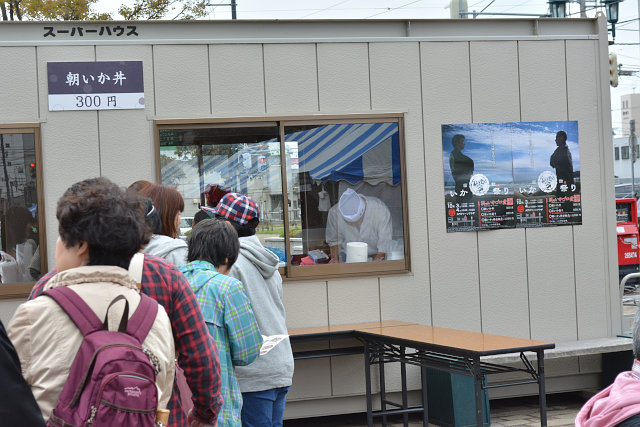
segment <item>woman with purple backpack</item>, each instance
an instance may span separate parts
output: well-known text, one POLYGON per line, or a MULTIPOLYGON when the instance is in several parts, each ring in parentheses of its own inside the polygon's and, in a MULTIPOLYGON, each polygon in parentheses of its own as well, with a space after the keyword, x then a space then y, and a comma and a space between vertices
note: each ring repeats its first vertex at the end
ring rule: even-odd
MULTIPOLYGON (((117 404, 109 404, 110 408, 99 406, 105 399, 97 399, 96 407, 84 401, 85 389, 97 381, 93 376, 83 379, 70 405, 66 409, 61 406, 71 384, 78 361, 91 333, 110 338, 116 332, 136 340, 119 342, 122 348, 129 347, 131 354, 119 365, 108 369, 120 370, 106 379, 116 378, 123 386, 112 392, 117 393, 121 389, 123 406, 138 397, 153 396, 153 402, 140 402, 145 408, 117 414, 120 425, 130 425, 137 412, 154 413, 145 418, 154 421, 156 408, 166 408, 173 386, 175 354, 169 319, 164 309, 148 297, 141 297, 138 287, 127 271, 131 258, 148 237, 144 221, 145 210, 140 197, 124 191, 105 177, 85 180, 72 185, 58 201, 56 214, 59 224, 59 237, 56 244, 56 261, 57 273, 46 285, 44 294, 19 306, 7 329, 19 356, 24 377, 28 382, 45 419, 52 425, 62 422, 51 413, 74 413, 88 408, 91 426, 115 425, 102 410, 119 409, 117 404), (69 310, 70 303, 59 300, 61 294, 82 310, 69 310), (78 317, 79 312, 84 313, 86 321, 78 317), (98 322, 98 328, 90 330, 98 322), (146 374, 140 374, 144 367, 146 374)), ((96 372, 98 363, 109 364, 109 360, 96 360, 86 372, 96 372)), ((109 384, 98 388, 97 396, 106 395, 109 384)))

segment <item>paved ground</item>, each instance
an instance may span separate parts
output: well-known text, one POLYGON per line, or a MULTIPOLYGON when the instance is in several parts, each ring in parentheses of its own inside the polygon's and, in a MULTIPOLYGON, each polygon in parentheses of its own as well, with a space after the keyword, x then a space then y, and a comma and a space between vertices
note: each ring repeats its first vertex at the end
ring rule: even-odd
MULTIPOLYGON (((529 397, 494 400, 490 401, 491 413, 491 426, 496 427, 540 426, 538 402, 537 397, 529 397)), ((578 393, 567 393, 563 394, 547 395, 548 411, 548 426, 573 426, 576 414, 585 401, 585 397, 578 393)), ((350 415, 292 420, 286 420, 283 427, 366 427, 366 414, 352 414, 350 415)), ((389 418, 388 427, 402 427, 402 418, 389 418)), ((410 427, 422 427, 422 423, 418 416, 412 414, 410 421, 410 427)), ((376 426, 381 426, 381 420, 376 418, 376 426)))

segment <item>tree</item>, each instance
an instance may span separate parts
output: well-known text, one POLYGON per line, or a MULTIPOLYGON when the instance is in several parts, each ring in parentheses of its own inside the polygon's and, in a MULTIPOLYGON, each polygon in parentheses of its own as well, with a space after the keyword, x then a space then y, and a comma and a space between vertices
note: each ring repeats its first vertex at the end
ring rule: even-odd
POLYGON ((98 0, 12 0, 19 1, 24 15, 29 18, 39 20, 108 20, 112 19, 110 15, 106 13, 99 13, 92 11, 91 6, 98 0))
POLYGON ((191 19, 206 16, 207 12, 205 2, 198 0, 136 0, 135 4, 131 7, 123 5, 117 11, 127 20, 145 20, 143 19, 155 20, 164 18, 168 15, 171 15, 171 19, 191 19))
POLYGON ((2 14, 2 20, 15 20, 15 18, 22 21, 22 15, 20 5, 20 0, 0 0, 0 10, 2 14), (9 13, 7 15, 7 8, 9 13))

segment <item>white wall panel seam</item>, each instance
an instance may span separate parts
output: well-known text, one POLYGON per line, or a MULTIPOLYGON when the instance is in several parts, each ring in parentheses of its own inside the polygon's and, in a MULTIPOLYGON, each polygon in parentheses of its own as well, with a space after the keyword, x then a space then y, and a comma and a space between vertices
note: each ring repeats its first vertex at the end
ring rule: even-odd
POLYGON ((153 85, 153 93, 154 103, 153 105, 154 117, 158 117, 157 110, 157 105, 156 86, 155 65, 155 45, 151 43, 151 59, 152 63, 153 85))
MULTIPOLYGON (((574 226, 571 226, 572 246, 572 253, 574 285, 574 304, 576 308, 575 315, 575 321, 576 325, 575 329, 576 333, 575 339, 578 340, 580 336, 578 298, 578 290, 577 283, 578 283, 576 267, 576 247, 574 226)), ((564 50, 565 86, 566 114, 567 112, 566 120, 569 120, 570 113, 569 112, 569 82, 568 75, 569 73, 567 59, 567 45, 566 40, 563 43, 564 50)))
MULTIPOLYGON (((38 48, 34 46, 35 55, 35 59, 34 70, 36 70, 35 74, 36 82, 36 98, 35 103, 36 101, 37 109, 38 121, 42 121, 42 113, 40 104, 39 100, 41 95, 40 90, 39 73, 37 72, 38 66, 38 48)), ((42 131, 40 136, 41 152, 42 150, 42 131)))
POLYGON ((207 61, 208 75, 209 97, 210 111, 210 115, 213 115, 213 107, 212 78, 213 78, 211 66, 211 51, 212 45, 210 44, 208 45, 207 46, 207 61))
POLYGON ((265 48, 264 44, 260 44, 261 48, 262 58, 262 71, 263 81, 264 107, 264 111, 266 115, 267 109, 267 91, 266 74, 265 53, 265 48))
POLYGON ((481 260, 480 251, 480 243, 479 234, 476 230, 476 240, 477 262, 477 275, 478 273, 477 281, 478 301, 479 307, 478 305, 479 313, 479 328, 480 332, 484 332, 483 325, 482 300, 482 292, 481 273, 481 269, 480 258, 481 260))
POLYGON ((317 111, 319 112, 321 111, 320 100, 320 73, 319 66, 318 47, 318 43, 314 43, 315 57, 316 79, 317 102, 317 111))
MULTIPOLYGON (((532 333, 532 324, 531 301, 530 294, 529 265, 528 251, 527 234, 528 229, 524 228, 524 243, 525 257, 524 261, 525 273, 527 296, 528 324, 529 339, 531 339, 532 333)), ((520 121, 522 121, 522 89, 521 78, 520 55, 520 41, 516 41, 517 59, 518 83, 519 109, 519 113, 520 121)))

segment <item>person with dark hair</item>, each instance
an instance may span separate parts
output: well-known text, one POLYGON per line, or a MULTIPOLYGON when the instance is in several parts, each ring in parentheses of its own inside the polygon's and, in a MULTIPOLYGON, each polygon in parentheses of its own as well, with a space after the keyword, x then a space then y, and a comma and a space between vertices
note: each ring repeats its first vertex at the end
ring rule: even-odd
MULTIPOLYGON (((56 275, 49 280, 44 289, 68 287, 87 303, 99 318, 105 318, 109 303, 118 295, 125 296, 129 306, 129 317, 134 313, 140 302, 139 289, 127 270, 131 258, 140 248, 148 233, 143 220, 144 210, 142 201, 127 193, 106 178, 93 178, 73 184, 58 201, 56 215, 59 225, 59 237, 56 244, 56 275)), ((29 383, 45 420, 49 418, 67 379, 73 358, 83 341, 83 335, 59 305, 51 298, 41 297, 26 302, 18 307, 8 327, 8 333, 15 346, 21 361, 25 379, 29 383)), ((156 306, 157 311, 154 322, 142 345, 157 357, 159 371, 155 379, 159 392, 158 408, 167 408, 174 376, 174 363, 175 353, 169 318, 163 308, 156 306)), ((110 317, 121 318, 124 311, 122 304, 115 304, 109 311, 110 317)), ((118 322, 110 322, 114 327, 118 322)))
POLYGON ((195 213, 192 226, 203 220, 213 218, 215 217, 213 210, 225 194, 231 192, 230 188, 216 184, 206 186, 203 196, 206 202, 206 206, 202 206, 200 210, 195 213))
MULTIPOLYGON (((218 411, 222 404, 220 389, 220 368, 216 349, 209 337, 203 317, 194 294, 184 276, 176 267, 164 259, 144 253, 141 271, 134 275, 136 282, 141 284, 141 292, 151 297, 164 307, 169 316, 177 355, 178 367, 185 371, 183 375, 192 394, 189 401, 182 400, 178 380, 174 381, 171 397, 168 407, 170 414, 168 427, 196 427, 215 424, 218 411)), ((37 282, 28 299, 34 299, 42 293, 47 283, 58 271, 54 268, 37 282)), ((145 220, 151 234, 155 223, 161 223, 157 211, 147 201, 145 220)), ((134 274, 130 264, 130 275, 134 274)), ((131 185, 127 191, 133 190, 131 185)))
POLYGON ((189 241, 188 264, 179 267, 189 282, 195 294, 201 309, 211 337, 215 342, 219 353, 221 369, 221 380, 224 402, 218 416, 218 427, 241 426, 242 397, 234 371, 234 366, 244 366, 253 362, 259 355, 262 339, 251 305, 241 282, 226 275, 237 259, 239 251, 239 244, 237 234, 233 227, 225 221, 214 219, 208 219, 200 222, 193 227, 189 241))
POLYGON ((5 228, 2 230, 5 236, 5 245, 0 253, 0 274, 2 283, 8 283, 27 282, 33 280, 29 267, 38 248, 38 244, 35 240, 31 238, 33 228, 36 222, 33 216, 29 210, 22 206, 12 206, 7 209, 4 222, 5 228))
MULTIPOLYGON (((222 198, 215 209, 216 216, 229 222, 238 232, 240 247, 240 252, 228 275, 237 279, 244 284, 245 290, 250 300, 262 335, 266 336, 287 334, 286 317, 283 301, 282 279, 277 268, 279 260, 277 255, 265 248, 255 234, 259 221, 260 212, 258 206, 250 197, 236 193, 229 193, 222 198)), ((249 366, 237 366, 235 370, 243 397, 242 415, 242 427, 265 426, 282 426, 287 393, 291 385, 294 368, 294 362, 290 343, 288 339, 281 342, 268 353, 260 357, 249 366)))
POLYGON ((472 195, 469 186, 469 182, 474 170, 474 161, 469 157, 463 154, 462 151, 465 147, 465 137, 461 134, 455 134, 452 139, 452 143, 453 149, 450 154, 449 159, 449 163, 452 176, 455 182, 455 192, 457 200, 464 200, 469 199, 472 195))
POLYGON ((558 146, 550 158, 550 166, 556 169, 557 185, 556 190, 556 194, 558 197, 572 194, 574 182, 574 175, 572 158, 571 153, 567 145, 567 135, 565 131, 561 130, 556 133, 555 143, 558 146))
POLYGON ((640 426, 640 309, 635 315, 632 331, 632 350, 634 358, 631 370, 619 373, 613 383, 589 399, 583 406, 577 415, 575 421, 575 427, 603 427, 607 426, 630 427, 640 426))
POLYGON ((161 257, 177 266, 186 264, 187 250, 187 246, 186 242, 178 237, 179 233, 180 215, 184 209, 184 201, 181 195, 176 189, 162 185, 150 185, 141 190, 140 194, 151 199, 160 219, 161 225, 161 229, 158 233, 154 233, 150 241, 144 249, 145 253, 161 257))

